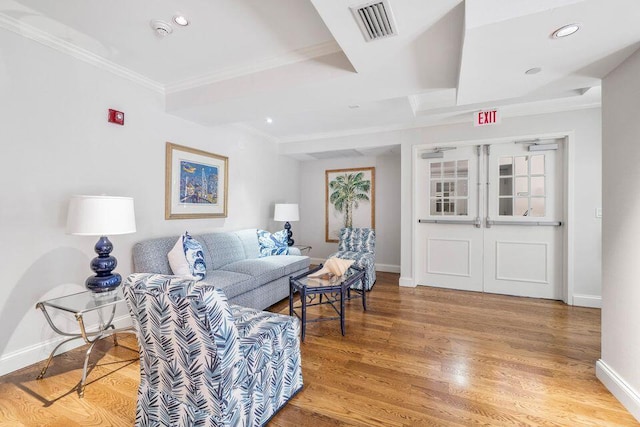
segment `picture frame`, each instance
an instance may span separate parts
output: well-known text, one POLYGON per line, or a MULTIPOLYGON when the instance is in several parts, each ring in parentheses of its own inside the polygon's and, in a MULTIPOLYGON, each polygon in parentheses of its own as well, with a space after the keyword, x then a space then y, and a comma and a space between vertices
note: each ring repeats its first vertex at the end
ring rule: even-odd
POLYGON ((165 219, 226 218, 228 201, 228 157, 188 147, 167 142, 166 147, 165 190, 165 219))
POLYGON ((325 170, 325 242, 338 242, 340 229, 344 227, 364 227, 375 228, 375 167, 362 167, 358 168, 325 170))

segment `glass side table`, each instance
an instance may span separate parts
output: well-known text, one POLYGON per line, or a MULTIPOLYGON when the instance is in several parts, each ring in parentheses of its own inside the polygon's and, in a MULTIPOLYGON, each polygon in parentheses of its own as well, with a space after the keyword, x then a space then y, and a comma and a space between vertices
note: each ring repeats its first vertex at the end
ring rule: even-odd
POLYGON ((122 290, 118 290, 107 295, 95 294, 89 290, 36 303, 36 308, 42 311, 49 325, 57 334, 68 337, 57 345, 52 351, 44 367, 36 379, 42 379, 58 349, 64 344, 77 339, 83 339, 89 346, 85 355, 82 376, 78 389, 78 396, 83 398, 85 387, 89 357, 96 342, 106 337, 113 336, 114 345, 118 345, 115 333, 123 332, 134 333, 132 327, 116 329, 113 322, 117 306, 125 303, 122 290), (73 314, 79 326, 79 332, 69 332, 63 331, 55 325, 50 314, 56 311, 60 311, 73 314), (84 316, 89 313, 97 313, 100 320, 98 326, 90 331, 86 329, 84 316))
POLYGON ((354 266, 350 267, 352 275, 348 277, 346 275, 329 279, 311 278, 307 276, 322 269, 322 264, 315 268, 295 277, 290 277, 289 310, 290 316, 297 316, 301 321, 301 342, 305 339, 307 323, 340 319, 341 334, 345 336, 345 301, 355 298, 362 298, 363 308, 366 312, 366 290, 351 289, 351 286, 364 279, 365 271, 354 266), (307 307, 329 304, 338 315, 337 317, 322 317, 311 319, 307 319, 307 307), (300 304, 294 305, 294 296, 297 292, 299 294, 300 304), (352 290, 358 295, 351 297, 352 290), (300 308, 300 313, 296 310, 300 308))

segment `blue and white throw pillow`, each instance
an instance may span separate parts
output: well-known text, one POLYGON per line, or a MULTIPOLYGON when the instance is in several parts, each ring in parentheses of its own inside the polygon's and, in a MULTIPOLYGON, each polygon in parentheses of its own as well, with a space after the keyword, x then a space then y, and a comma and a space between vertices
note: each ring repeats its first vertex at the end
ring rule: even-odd
POLYGON ((205 278, 206 272, 206 265, 204 261, 204 255, 202 247, 200 243, 185 232, 178 240, 173 248, 168 254, 168 258, 171 269, 174 275, 185 276, 191 276, 196 280, 201 280, 205 278))
POLYGON ((285 255, 289 254, 288 239, 287 230, 282 230, 272 234, 267 231, 258 229, 257 234, 260 251, 260 256, 262 257, 274 255, 285 255))

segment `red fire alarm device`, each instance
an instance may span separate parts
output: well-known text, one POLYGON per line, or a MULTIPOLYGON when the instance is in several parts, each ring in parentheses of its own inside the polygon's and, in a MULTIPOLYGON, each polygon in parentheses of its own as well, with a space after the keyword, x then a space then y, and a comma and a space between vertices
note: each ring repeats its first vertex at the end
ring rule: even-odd
POLYGON ((120 125, 124 125, 124 113, 116 110, 110 109, 108 111, 108 122, 113 123, 120 125))

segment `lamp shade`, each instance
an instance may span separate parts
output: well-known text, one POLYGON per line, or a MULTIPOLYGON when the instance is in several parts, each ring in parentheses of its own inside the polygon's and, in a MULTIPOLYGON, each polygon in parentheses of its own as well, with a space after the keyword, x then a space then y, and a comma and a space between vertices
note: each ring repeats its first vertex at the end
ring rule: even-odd
POLYGON ((298 204, 275 204, 274 221, 284 221, 288 222, 299 221, 299 213, 298 204))
POLYGON ((70 202, 67 219, 67 233, 76 235, 101 236, 134 233, 136 230, 133 198, 129 197, 97 196, 73 196, 70 202))

